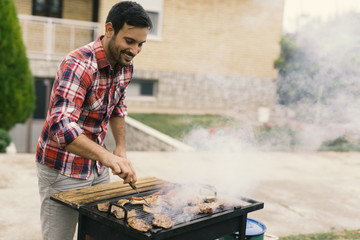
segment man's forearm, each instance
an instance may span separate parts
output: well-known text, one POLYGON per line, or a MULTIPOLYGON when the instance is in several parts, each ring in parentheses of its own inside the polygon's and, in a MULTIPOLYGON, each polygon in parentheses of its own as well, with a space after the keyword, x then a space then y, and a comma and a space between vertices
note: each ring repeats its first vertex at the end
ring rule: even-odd
POLYGON ((109 166, 109 161, 112 157, 110 156, 113 154, 106 149, 93 141, 84 135, 82 134, 79 136, 72 142, 65 147, 66 150, 70 152, 85 158, 98 161, 102 163, 106 166, 109 166))
POLYGON ((125 156, 111 153, 106 149, 98 144, 94 142, 83 134, 81 134, 72 142, 65 147, 66 150, 82 157, 87 158, 93 160, 100 161, 103 165, 112 169, 112 173, 124 179, 124 183, 131 183, 129 182, 135 183, 137 180, 136 173, 130 161, 125 156))

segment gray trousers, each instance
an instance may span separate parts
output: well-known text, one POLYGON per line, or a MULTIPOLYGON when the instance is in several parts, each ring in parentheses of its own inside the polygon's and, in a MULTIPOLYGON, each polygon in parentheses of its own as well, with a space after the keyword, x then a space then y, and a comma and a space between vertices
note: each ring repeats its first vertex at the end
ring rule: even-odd
POLYGON ((72 178, 59 174, 57 171, 37 162, 38 178, 38 182, 41 205, 40 214, 43 240, 73 240, 78 219, 78 212, 68 207, 54 201, 50 199, 50 194, 69 190, 79 188, 91 186, 110 182, 109 172, 107 168, 102 175, 98 176, 96 169, 94 167, 90 178, 86 180, 72 178))

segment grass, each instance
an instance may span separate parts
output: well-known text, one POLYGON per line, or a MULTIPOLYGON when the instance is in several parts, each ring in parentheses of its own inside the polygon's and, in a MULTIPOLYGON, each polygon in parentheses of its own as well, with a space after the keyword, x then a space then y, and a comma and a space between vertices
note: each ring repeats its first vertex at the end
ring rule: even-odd
POLYGON ((360 230, 345 230, 342 232, 330 232, 324 233, 310 234, 306 234, 292 235, 278 238, 280 239, 278 240, 359 240, 360 238, 360 230))
POLYGON ((285 150, 283 151, 291 150, 296 143, 295 139, 297 134, 288 126, 259 126, 252 129, 254 135, 245 133, 243 135, 236 131, 239 127, 239 123, 234 119, 218 115, 199 115, 177 114, 138 113, 131 113, 129 116, 169 136, 181 141, 194 129, 207 129, 211 132, 215 132, 223 127, 230 127, 228 128, 223 128, 228 130, 234 128, 234 132, 228 133, 230 137, 239 134, 237 138, 260 147, 264 149, 285 150))
POLYGON ((193 129, 199 127, 208 129, 231 124, 231 119, 218 115, 199 115, 177 114, 153 114, 137 113, 133 113, 128 115, 129 116, 159 131, 172 137, 180 140, 193 129))

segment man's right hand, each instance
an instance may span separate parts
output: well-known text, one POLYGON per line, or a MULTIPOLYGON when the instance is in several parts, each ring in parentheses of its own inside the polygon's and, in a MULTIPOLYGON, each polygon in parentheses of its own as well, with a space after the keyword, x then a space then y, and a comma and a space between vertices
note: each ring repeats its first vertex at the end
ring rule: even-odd
POLYGON ((136 173, 133 167, 131 162, 126 158, 113 155, 114 157, 109 162, 109 166, 112 170, 112 172, 114 175, 118 175, 120 178, 124 179, 124 184, 130 183, 135 183, 137 180, 136 173))
POLYGON ((135 171, 130 161, 126 158, 118 156, 110 152, 106 149, 88 138, 83 133, 72 142, 65 147, 67 151, 71 152, 82 157, 101 162, 105 166, 111 168, 114 175, 118 175, 120 178, 124 179, 124 184, 132 182, 132 183, 136 183, 137 179, 135 171))

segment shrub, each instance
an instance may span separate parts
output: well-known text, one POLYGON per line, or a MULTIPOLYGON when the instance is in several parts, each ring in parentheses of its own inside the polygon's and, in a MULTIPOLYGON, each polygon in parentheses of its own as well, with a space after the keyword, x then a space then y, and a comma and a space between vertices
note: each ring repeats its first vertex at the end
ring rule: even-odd
POLYGON ((339 152, 356 151, 360 151, 360 141, 351 141, 345 136, 340 136, 335 139, 326 141, 323 142, 319 149, 319 151, 335 151, 339 152))
POLYGON ((274 150, 282 150, 286 151, 289 150, 293 150, 297 142, 297 132, 291 126, 287 125, 275 125, 265 124, 254 129, 254 134, 255 140, 257 145, 263 149, 274 150))
POLYGON ((3 129, 0 129, 0 152, 4 153, 5 151, 6 153, 6 148, 10 145, 11 141, 11 138, 7 131, 3 129))
POLYGON ((1 106, 0 111, 0 127, 8 130, 17 123, 25 122, 31 115, 34 109, 35 103, 35 97, 33 79, 26 54, 24 43, 23 43, 21 31, 16 11, 13 0, 2 0, 0 3, 0 34, 1 38, 0 45, 0 81, 1 85, 0 90, 0 102, 1 106))

